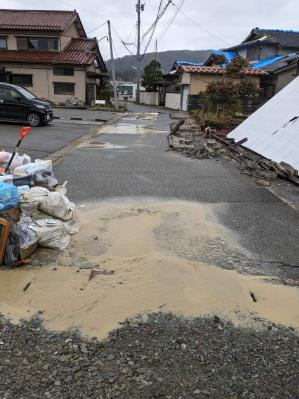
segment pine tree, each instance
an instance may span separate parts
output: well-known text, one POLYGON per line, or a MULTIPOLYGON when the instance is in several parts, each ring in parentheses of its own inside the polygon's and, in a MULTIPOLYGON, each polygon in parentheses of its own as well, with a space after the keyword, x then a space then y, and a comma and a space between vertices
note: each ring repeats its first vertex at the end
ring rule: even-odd
POLYGON ((163 75, 161 69, 161 65, 158 61, 154 60, 151 60, 149 64, 145 66, 143 75, 142 80, 142 85, 145 87, 146 91, 150 92, 155 91, 158 84, 163 78, 163 75))

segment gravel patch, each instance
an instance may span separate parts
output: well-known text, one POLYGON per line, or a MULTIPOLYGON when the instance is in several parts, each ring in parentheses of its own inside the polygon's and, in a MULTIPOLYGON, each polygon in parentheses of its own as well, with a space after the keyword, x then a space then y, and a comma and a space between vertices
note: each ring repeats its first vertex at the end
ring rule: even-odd
POLYGON ((270 324, 264 325, 258 330, 238 328, 227 322, 222 321, 218 317, 189 320, 169 314, 152 314, 147 320, 137 319, 125 322, 122 328, 111 333, 107 340, 100 342, 95 339, 85 339, 76 331, 56 333, 45 330, 38 318, 14 326, 4 318, 0 319, 0 397, 4 399, 50 398, 61 399, 88 398, 100 399, 119 398, 125 399, 158 398, 194 398, 237 399, 241 398, 286 399, 298 398, 299 364, 299 339, 294 330, 270 324))

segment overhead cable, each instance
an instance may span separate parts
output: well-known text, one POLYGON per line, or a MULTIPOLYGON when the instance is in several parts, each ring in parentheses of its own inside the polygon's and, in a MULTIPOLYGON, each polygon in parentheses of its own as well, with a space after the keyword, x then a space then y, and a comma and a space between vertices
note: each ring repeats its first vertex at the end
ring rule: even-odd
MULTIPOLYGON (((199 28, 203 31, 223 42, 231 46, 232 44, 226 41, 222 38, 216 35, 208 30, 202 26, 196 21, 192 18, 183 12, 182 9, 179 9, 179 12, 188 19, 192 22, 199 28)), ((176 8, 178 9, 178 7, 173 3, 176 8)))

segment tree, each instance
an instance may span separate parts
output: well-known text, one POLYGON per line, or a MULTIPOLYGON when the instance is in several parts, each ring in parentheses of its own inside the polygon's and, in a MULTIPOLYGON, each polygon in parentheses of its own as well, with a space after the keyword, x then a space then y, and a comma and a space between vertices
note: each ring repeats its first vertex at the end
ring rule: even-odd
POLYGON ((233 75, 241 73, 244 68, 248 67, 249 63, 248 60, 240 56, 235 56, 231 62, 227 67, 226 70, 226 74, 229 75, 233 75))
POLYGON ((227 64, 227 60, 225 56, 221 54, 212 54, 209 58, 208 64, 205 65, 209 65, 211 66, 215 65, 219 65, 220 66, 225 65, 227 64))
POLYGON ((158 61, 154 60, 151 60, 149 64, 145 66, 143 75, 142 80, 142 84, 145 88, 147 92, 156 91, 156 88, 159 82, 163 79, 163 75, 161 69, 161 65, 158 61))
POLYGON ((229 79, 220 79, 222 80, 212 81, 207 88, 207 93, 210 100, 214 105, 220 105, 224 107, 229 107, 236 103, 239 97, 239 93, 237 85, 229 79))
POLYGON ((255 96, 260 91, 255 80, 247 77, 244 73, 244 69, 249 66, 248 60, 238 56, 236 56, 226 69, 223 77, 221 80, 213 81, 208 85, 207 90, 208 97, 213 105, 220 106, 227 111, 232 110, 234 105, 242 98, 250 96, 255 96))
POLYGON ((111 84, 108 79, 104 79, 102 82, 99 94, 99 99, 101 100, 105 100, 106 104, 107 105, 111 105, 111 99, 113 95, 113 89, 111 84))

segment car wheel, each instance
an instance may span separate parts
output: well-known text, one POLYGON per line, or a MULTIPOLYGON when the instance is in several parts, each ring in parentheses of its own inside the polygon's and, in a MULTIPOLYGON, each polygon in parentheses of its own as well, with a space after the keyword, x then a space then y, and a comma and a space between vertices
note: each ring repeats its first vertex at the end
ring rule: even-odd
POLYGON ((29 114, 28 114, 27 118, 27 122, 30 126, 35 127, 39 126, 41 123, 41 116, 40 118, 39 114, 33 112, 29 114))

